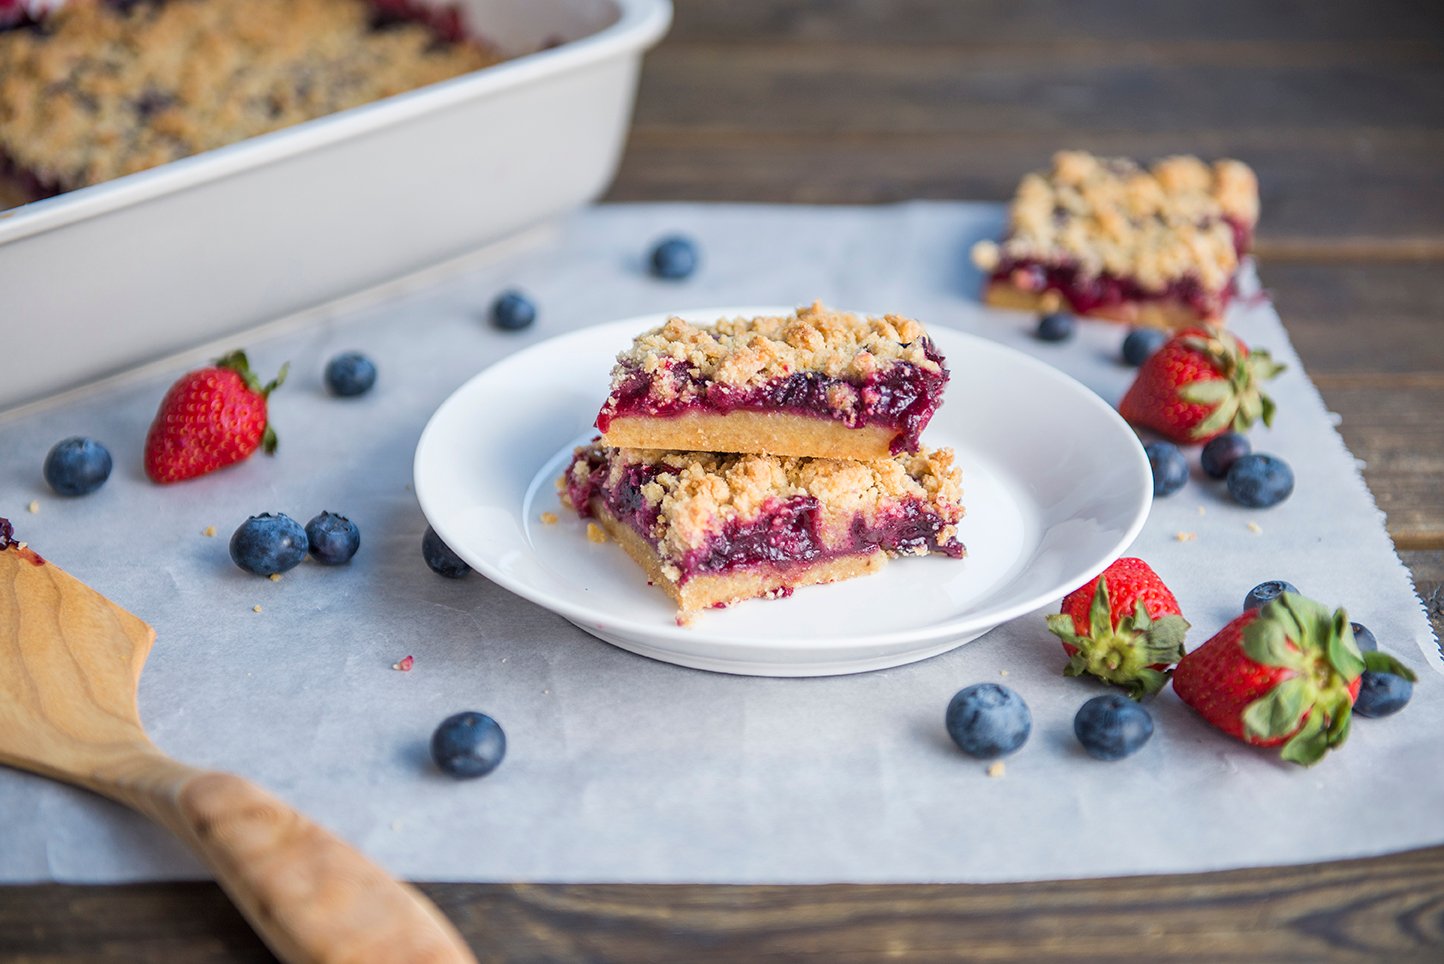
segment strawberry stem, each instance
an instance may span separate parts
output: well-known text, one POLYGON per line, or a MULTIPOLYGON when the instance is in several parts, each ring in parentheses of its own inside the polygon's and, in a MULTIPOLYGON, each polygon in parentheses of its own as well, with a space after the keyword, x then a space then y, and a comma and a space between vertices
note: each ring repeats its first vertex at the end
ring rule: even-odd
POLYGON ((1192 437, 1202 439, 1228 429, 1244 432, 1260 419, 1266 426, 1271 426, 1277 405, 1261 389, 1262 383, 1277 376, 1286 366, 1275 362, 1266 350, 1248 351, 1237 338, 1221 327, 1205 326, 1203 337, 1193 336, 1182 340, 1185 346, 1206 356, 1212 366, 1223 378, 1216 380, 1192 382, 1178 389, 1180 401, 1212 407, 1209 415, 1192 430, 1192 437))
POLYGON ((1343 745, 1350 731, 1353 700, 1351 687, 1366 669, 1395 673, 1413 681, 1414 674, 1392 657, 1381 653, 1360 653, 1346 611, 1341 608, 1332 612, 1315 601, 1288 592, 1262 608, 1243 631, 1242 646, 1248 657, 1259 665, 1286 668, 1292 673, 1266 695, 1248 705, 1242 713, 1244 738, 1251 742, 1265 742, 1286 737, 1281 758, 1307 767, 1319 761, 1328 751, 1343 745))
POLYGON ((1189 624, 1179 615, 1164 615, 1155 620, 1150 617, 1142 600, 1137 601, 1134 612, 1121 618, 1116 628, 1112 623, 1110 598, 1106 579, 1099 577, 1090 605, 1088 633, 1078 634, 1071 616, 1063 613, 1049 615, 1046 620, 1049 629, 1074 650, 1064 671, 1067 676, 1091 675, 1124 688, 1135 701, 1156 694, 1168 681, 1168 672, 1155 668, 1176 663, 1183 655, 1183 639, 1189 624))

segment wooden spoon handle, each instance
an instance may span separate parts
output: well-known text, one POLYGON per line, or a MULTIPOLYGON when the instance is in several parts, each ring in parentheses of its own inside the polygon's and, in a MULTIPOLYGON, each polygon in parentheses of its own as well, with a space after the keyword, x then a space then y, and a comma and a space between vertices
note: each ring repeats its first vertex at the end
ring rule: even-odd
POLYGON ((434 964, 475 961, 459 933, 431 902, 413 887, 395 880, 361 853, 261 788, 233 774, 200 771, 181 782, 170 806, 155 815, 194 847, 215 873, 220 884, 274 953, 284 961, 359 964, 363 962, 395 962, 434 964))

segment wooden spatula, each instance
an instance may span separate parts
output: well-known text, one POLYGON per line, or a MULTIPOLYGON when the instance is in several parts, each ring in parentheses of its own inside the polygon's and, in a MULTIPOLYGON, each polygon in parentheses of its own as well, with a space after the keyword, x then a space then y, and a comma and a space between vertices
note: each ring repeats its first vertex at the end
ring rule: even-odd
POLYGON ((8 536, 9 525, 0 518, 0 762, 81 786, 131 807, 171 830, 195 850, 271 950, 284 960, 294 962, 466 962, 475 960, 448 920, 419 891, 390 877, 362 854, 262 789, 235 775, 190 767, 163 754, 144 734, 137 710, 136 685, 155 636, 151 627, 8 536))

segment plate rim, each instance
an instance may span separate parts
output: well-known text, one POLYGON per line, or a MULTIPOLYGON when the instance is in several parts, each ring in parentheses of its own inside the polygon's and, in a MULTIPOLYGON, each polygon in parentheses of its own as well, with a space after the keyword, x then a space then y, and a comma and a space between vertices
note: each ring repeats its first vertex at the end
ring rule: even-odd
MULTIPOLYGON (((667 623, 656 625, 601 613, 584 603, 545 591, 494 566, 487 557, 468 549, 460 540, 448 539, 447 524, 434 518, 436 506, 423 472, 425 453, 446 413, 479 383, 495 376, 496 370, 557 350, 557 343, 610 327, 642 332, 676 315, 691 320, 787 313, 795 309, 789 306, 709 307, 642 314, 588 325, 549 337, 496 360, 458 386, 435 408, 418 438, 413 458, 412 485, 424 517, 448 546, 488 580, 584 628, 592 623, 610 634, 629 634, 656 646, 664 641, 756 649, 758 642, 741 639, 738 634, 710 632, 700 620, 684 626, 667 623)), ((828 641, 835 659, 848 649, 928 643, 956 637, 977 637, 995 627, 1052 603, 1080 586, 1088 583, 1126 552, 1144 528, 1152 508, 1151 470, 1141 443, 1134 448, 1141 498, 1123 535, 1075 580, 1071 577, 1044 593, 1037 593, 1005 608, 942 621, 926 627, 905 628, 828 641)), ((1118 430, 1136 436, 1131 427, 1101 396, 1069 374, 1043 360, 983 335, 935 323, 928 327, 999 352, 1043 377, 1061 381, 1118 430)), ((793 650, 817 639, 817 635, 788 632, 773 645, 793 650)), ((738 659, 750 659, 748 652, 738 652, 738 659)))

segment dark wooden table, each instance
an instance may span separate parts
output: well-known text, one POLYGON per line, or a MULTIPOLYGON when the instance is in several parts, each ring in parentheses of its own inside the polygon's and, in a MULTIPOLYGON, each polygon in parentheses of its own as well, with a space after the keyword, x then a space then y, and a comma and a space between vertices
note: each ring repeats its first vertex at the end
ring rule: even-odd
MULTIPOLYGON (((1257 250, 1262 273, 1314 380, 1336 412, 1438 629, 1444 563, 1444 285, 1444 5, 1406 0, 1282 2, 1251 0, 1039 2, 1019 0, 679 0, 675 28, 647 62, 631 145, 610 199, 875 203, 911 198, 1005 199, 1022 171, 1041 166, 1061 146, 1148 157, 1174 152, 1238 156, 1259 170, 1265 206, 1257 250)), ((996 960, 1444 960, 1444 846, 1376 859, 1204 875, 990 886, 731 887, 432 885, 426 887, 486 959, 664 961, 987 957, 996 960)), ((214 885, 0 888, 0 959, 23 961, 247 961, 269 957, 214 885)))

